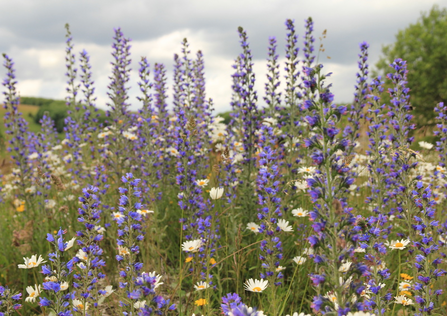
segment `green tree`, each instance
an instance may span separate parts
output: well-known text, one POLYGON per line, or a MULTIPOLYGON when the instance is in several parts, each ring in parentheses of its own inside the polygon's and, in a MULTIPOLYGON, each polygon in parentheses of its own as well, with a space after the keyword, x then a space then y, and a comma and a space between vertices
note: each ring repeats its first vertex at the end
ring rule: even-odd
POLYGON ((434 107, 438 102, 447 102, 447 9, 440 9, 436 4, 428 14, 423 12, 417 23, 412 24, 405 29, 398 32, 395 43, 382 48, 383 57, 379 61, 376 66, 380 75, 385 75, 391 71, 389 65, 395 58, 401 58, 407 61, 408 69, 408 85, 411 97, 410 101, 413 107, 413 112, 418 126, 429 125, 435 124, 434 119, 435 115, 434 111, 434 107))

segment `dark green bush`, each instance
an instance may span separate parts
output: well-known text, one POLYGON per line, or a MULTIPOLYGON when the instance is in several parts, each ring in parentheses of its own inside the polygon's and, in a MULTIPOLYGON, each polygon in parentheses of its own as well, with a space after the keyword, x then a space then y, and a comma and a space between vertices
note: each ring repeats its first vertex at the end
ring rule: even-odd
MULTIPOLYGON (((56 101, 52 99, 33 97, 20 97, 20 104, 28 105, 32 105, 39 106, 48 105, 56 101)), ((60 101, 63 102, 65 105, 65 102, 64 101, 60 101)))

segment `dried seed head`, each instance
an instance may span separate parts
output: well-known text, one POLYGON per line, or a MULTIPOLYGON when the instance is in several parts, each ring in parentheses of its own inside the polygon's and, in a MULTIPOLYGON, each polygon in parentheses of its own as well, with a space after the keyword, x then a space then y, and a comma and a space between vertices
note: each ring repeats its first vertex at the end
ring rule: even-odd
POLYGON ((334 201, 333 199, 332 205, 333 209, 335 213, 335 214, 339 215, 342 214, 343 210, 343 209, 342 205, 340 201, 335 199, 334 201))

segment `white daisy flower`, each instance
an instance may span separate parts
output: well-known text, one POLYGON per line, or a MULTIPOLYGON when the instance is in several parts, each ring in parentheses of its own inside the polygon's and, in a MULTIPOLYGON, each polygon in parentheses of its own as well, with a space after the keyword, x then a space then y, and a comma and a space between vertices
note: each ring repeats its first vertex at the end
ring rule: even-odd
POLYGON ((42 257, 40 254, 38 259, 37 256, 38 255, 34 255, 29 258, 23 257, 25 264, 20 264, 19 263, 18 268, 23 269, 28 269, 38 267, 41 263, 45 263, 46 262, 42 257))
POLYGON ((260 226, 253 222, 251 222, 247 224, 247 228, 245 229, 248 229, 256 233, 260 232, 259 231, 260 226))
POLYGON ((282 231, 287 232, 292 232, 293 230, 292 226, 289 226, 289 222, 283 219, 279 219, 277 225, 282 231))
POLYGON ((113 133, 110 131, 105 131, 107 132, 102 132, 98 134, 98 138, 101 139, 102 139, 111 134, 113 133))
POLYGON ((339 269, 339 272, 343 272, 343 273, 348 271, 352 264, 352 262, 348 261, 343 263, 342 264, 339 269))
POLYGON ((64 250, 65 251, 66 251, 71 248, 73 247, 71 246, 73 246, 76 239, 75 237, 73 238, 72 239, 68 241, 67 245, 64 250))
POLYGON ((267 288, 268 284, 268 280, 258 280, 250 279, 245 282, 244 286, 247 291, 256 292, 261 292, 267 288))
MULTIPOLYGON (((80 311, 84 311, 84 307, 83 303, 79 300, 76 299, 72 301, 72 303, 76 310, 80 311)), ((86 302, 85 310, 88 310, 89 306, 88 302, 87 304, 86 302)))
POLYGON ((292 214, 297 217, 305 217, 309 215, 309 212, 305 210, 302 209, 302 208, 299 208, 292 210, 292 214))
POLYGON ((410 299, 403 295, 400 296, 396 296, 395 299, 394 303, 401 304, 405 306, 412 305, 415 303, 410 299))
POLYGON ((399 286, 399 290, 402 291, 407 291, 411 290, 412 284, 410 281, 402 281, 404 282, 400 282, 399 286))
POLYGON ((303 180, 301 181, 296 181, 294 184, 294 186, 298 189, 296 190, 304 191, 308 188, 307 181, 303 180))
POLYGON ((177 149, 173 147, 171 147, 167 149, 167 152, 173 156, 178 157, 180 155, 177 149))
POLYGON ((401 239, 403 240, 398 241, 400 240, 390 242, 388 241, 385 243, 390 249, 395 250, 402 250, 406 248, 406 247, 410 242, 410 240, 408 239, 401 239))
POLYGON ((55 207, 56 203, 54 200, 50 199, 46 201, 45 204, 45 208, 48 209, 53 209, 55 207))
POLYGON ((41 291, 41 285, 37 285, 36 283, 35 287, 29 286, 26 287, 26 290, 28 294, 28 296, 25 300, 26 302, 30 302, 34 303, 37 297, 40 295, 41 291))
POLYGON ((36 192, 36 188, 35 186, 31 186, 31 187, 25 189, 25 193, 34 194, 36 192))
POLYGON ((48 276, 43 279, 47 282, 51 281, 52 282, 58 282, 58 280, 56 276, 52 276, 50 277, 48 276))
POLYGON ((32 154, 28 156, 28 160, 33 160, 38 158, 39 156, 40 155, 36 152, 32 153, 32 154))
POLYGON ((224 188, 212 188, 210 191, 210 195, 211 199, 216 200, 216 199, 220 199, 222 197, 224 190, 224 188))
POLYGON ((66 282, 62 282, 60 285, 60 288, 62 291, 67 290, 69 286, 68 282, 64 281, 66 282))
POLYGON ((109 296, 110 295, 114 292, 113 286, 111 285, 109 285, 105 287, 104 290, 106 293, 102 295, 105 297, 109 296))
POLYGON ((421 141, 418 143, 421 148, 428 149, 428 150, 432 149, 434 145, 430 143, 423 141, 421 141))
POLYGON ((146 300, 142 300, 144 301, 138 301, 134 303, 134 307, 135 309, 139 309, 144 308, 146 304, 146 300))
POLYGON ((194 286, 195 290, 198 291, 206 289, 210 287, 211 286, 207 283, 202 281, 200 282, 199 282, 195 285, 194 286))
POLYGON ((317 167, 302 167, 298 169, 298 173, 309 173, 311 174, 315 172, 316 168, 317 167))
POLYGON ((331 302, 335 304, 335 306, 338 306, 338 300, 336 294, 333 292, 327 292, 325 296, 323 297, 325 297, 331 301, 331 302))
POLYGON ((104 227, 97 225, 93 228, 100 234, 101 234, 105 232, 106 230, 104 227))
POLYGON ((138 213, 144 216, 144 215, 148 215, 150 213, 154 213, 154 211, 150 210, 137 210, 137 214, 138 213))
POLYGON ((138 138, 135 134, 125 131, 123 133, 123 137, 127 138, 125 139, 133 140, 137 140, 138 138))
POLYGON ((277 266, 279 267, 276 267, 276 272, 279 272, 286 269, 286 267, 281 266, 277 266))
POLYGON ((293 261, 299 265, 301 265, 305 263, 307 259, 306 257, 298 256, 297 256, 293 258, 293 261))
POLYGON ((76 257, 83 261, 87 261, 88 257, 86 252, 85 252, 81 249, 79 249, 78 253, 77 251, 76 257))
POLYGON ((303 254, 306 255, 313 255, 314 253, 314 249, 312 248, 304 248, 303 250, 303 254))
POLYGON ((130 255, 130 252, 128 248, 126 247, 125 247, 118 245, 118 252, 120 256, 130 255))
POLYGON ((436 166, 436 170, 442 173, 446 172, 445 171, 445 168, 441 166, 436 166))
POLYGON ((125 215, 119 212, 113 212, 112 215, 113 216, 115 220, 117 220, 121 218, 125 217, 125 215))
POLYGON ((182 244, 182 250, 186 252, 196 252, 199 250, 203 243, 201 239, 196 239, 198 240, 187 241, 182 244))
POLYGON ((63 200, 68 201, 73 201, 76 197, 73 195, 69 195, 65 197, 64 196, 63 200))
POLYGON ((196 180, 195 182, 198 186, 203 187, 207 186, 209 182, 209 180, 207 179, 198 179, 200 180, 196 180))

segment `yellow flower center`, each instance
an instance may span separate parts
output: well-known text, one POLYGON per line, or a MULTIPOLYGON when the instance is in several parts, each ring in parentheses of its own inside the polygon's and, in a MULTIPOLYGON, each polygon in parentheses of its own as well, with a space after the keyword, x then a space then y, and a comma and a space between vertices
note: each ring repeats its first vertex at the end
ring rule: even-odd
POLYGON ((199 181, 199 185, 201 186, 205 184, 205 181, 199 181))
POLYGON ((334 296, 332 296, 331 299, 334 303, 336 301, 336 297, 334 296))
POLYGON ((260 287, 254 287, 253 290, 255 292, 261 292, 262 291, 260 287))
POLYGON ((405 284, 404 283, 403 288, 408 288, 411 286, 409 284, 405 284))
POLYGON ((192 247, 187 248, 190 250, 193 250, 195 248, 191 246, 192 247))
POLYGON ((396 244, 395 242, 395 247, 402 248, 400 247, 404 247, 403 243, 399 242, 397 242, 396 244))
POLYGON ((203 289, 206 287, 204 285, 200 285, 199 287, 198 285, 198 288, 203 289))
POLYGON ((30 297, 35 297, 36 293, 34 292, 33 291, 30 295, 30 297))
POLYGON ((297 216, 298 215, 299 216, 303 216, 303 213, 302 212, 298 212, 297 216))
POLYGON ((256 230, 256 227, 251 227, 250 229, 254 231, 256 230))
POLYGON ((118 218, 120 217, 120 214, 116 214, 115 217, 118 218))

